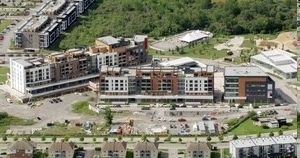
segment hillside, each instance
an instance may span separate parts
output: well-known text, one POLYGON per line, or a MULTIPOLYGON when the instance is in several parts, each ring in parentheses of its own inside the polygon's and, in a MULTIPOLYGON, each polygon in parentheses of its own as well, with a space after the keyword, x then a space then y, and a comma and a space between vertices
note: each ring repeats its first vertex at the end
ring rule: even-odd
POLYGON ((224 2, 212 3, 211 0, 122 0, 96 0, 95 4, 86 12, 84 16, 80 17, 74 27, 70 28, 54 45, 52 49, 64 49, 92 44, 95 38, 106 35, 121 36, 127 37, 136 34, 147 34, 153 37, 160 37, 175 34, 186 30, 197 29, 208 30, 216 34, 235 34, 258 33, 272 33, 284 30, 296 29, 296 7, 293 0, 265 0, 261 1, 253 0, 227 0, 224 2))

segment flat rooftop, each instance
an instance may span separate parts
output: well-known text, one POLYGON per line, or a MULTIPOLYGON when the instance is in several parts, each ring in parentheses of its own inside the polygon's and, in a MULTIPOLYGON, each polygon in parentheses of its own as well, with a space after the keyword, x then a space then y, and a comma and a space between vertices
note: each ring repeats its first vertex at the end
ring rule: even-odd
POLYGON ((36 31, 49 20, 49 16, 45 15, 40 15, 36 17, 34 17, 31 19, 29 21, 24 27, 24 29, 23 27, 24 31, 28 31, 31 32, 36 31))
POLYGON ((244 148, 256 146, 256 144, 250 139, 240 139, 236 140, 233 140, 229 142, 237 148, 244 148))
POLYGON ((173 60, 165 61, 158 64, 165 67, 168 66, 181 66, 189 64, 194 64, 200 67, 206 67, 206 65, 189 57, 185 57, 181 58, 173 60))
POLYGON ((97 40, 104 43, 108 45, 112 45, 120 43, 119 41, 120 40, 112 36, 107 36, 103 37, 97 38, 97 40))
POLYGON ((229 67, 225 67, 224 76, 230 76, 234 77, 239 76, 250 76, 254 77, 258 76, 262 77, 260 76, 268 76, 263 70, 258 67, 254 66, 231 66, 229 67))
POLYGON ((42 11, 46 13, 51 13, 56 12, 62 8, 67 2, 66 0, 55 0, 57 1, 53 1, 45 7, 42 11))

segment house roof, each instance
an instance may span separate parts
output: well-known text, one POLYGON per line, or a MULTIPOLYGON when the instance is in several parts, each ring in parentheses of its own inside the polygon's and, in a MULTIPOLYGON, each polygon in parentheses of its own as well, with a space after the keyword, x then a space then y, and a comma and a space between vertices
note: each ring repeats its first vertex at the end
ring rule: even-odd
POLYGON ((157 151, 158 149, 158 143, 154 142, 150 142, 146 141, 147 142, 137 142, 134 148, 134 151, 146 151, 144 150, 151 151, 157 151))
POLYGON ((60 142, 54 142, 50 145, 49 150, 50 151, 73 151, 75 146, 76 145, 72 142, 69 142, 64 141, 60 142))
POLYGON ((9 145, 8 149, 11 150, 33 150, 36 146, 37 145, 33 142, 25 141, 19 141, 15 142, 9 145))
POLYGON ((102 151, 111 151, 109 150, 114 151, 123 151, 127 150, 126 147, 127 147, 127 143, 125 142, 105 142, 102 147, 102 151))
POLYGON ((191 42, 207 37, 209 37, 209 33, 207 32, 202 31, 198 30, 191 32, 187 34, 178 40, 180 40, 186 42, 191 42))
POLYGON ((209 143, 199 142, 190 142, 192 143, 188 143, 187 146, 187 151, 210 151, 211 149, 211 145, 209 143))

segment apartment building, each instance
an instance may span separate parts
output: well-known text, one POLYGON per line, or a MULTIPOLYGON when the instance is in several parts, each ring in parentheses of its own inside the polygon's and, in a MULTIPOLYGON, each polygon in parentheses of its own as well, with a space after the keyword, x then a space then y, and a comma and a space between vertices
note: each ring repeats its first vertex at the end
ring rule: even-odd
POLYGON ((211 156, 211 145, 209 143, 199 142, 189 142, 191 143, 187 143, 186 156, 188 158, 210 158, 211 156))
POLYGON ((67 142, 63 141, 61 142, 54 142, 50 144, 48 151, 49 154, 49 158, 72 158, 74 157, 75 145, 73 142, 67 142))
POLYGON ((133 150, 134 158, 158 158, 158 151, 159 153, 158 146, 159 145, 156 141, 155 143, 146 141, 144 142, 138 142, 136 143, 134 148, 133 150))
POLYGON ((100 99, 105 101, 126 102, 192 102, 196 103, 208 101, 212 102, 214 93, 214 66, 208 66, 204 68, 189 68, 167 67, 146 67, 124 68, 118 67, 102 66, 100 70, 100 80, 98 84, 90 84, 90 88, 100 93, 100 99))
POLYGON ((101 154, 102 158, 126 158, 127 148, 127 143, 125 142, 118 142, 114 141, 112 142, 105 142, 102 147, 101 152, 101 154))
POLYGON ((297 142, 292 135, 282 135, 282 136, 266 137, 258 138, 242 139, 234 140, 230 141, 229 145, 230 147, 230 154, 231 158, 237 158, 254 157, 258 157, 265 158, 269 157, 276 158, 282 158, 280 157, 290 158, 295 157, 297 154, 297 142))
POLYGON ((252 66, 234 66, 230 67, 225 67, 224 76, 224 100, 228 102, 237 103, 250 103, 261 102, 265 103, 270 102, 274 102, 275 98, 275 82, 264 72, 258 67, 252 66))
POLYGON ((52 53, 46 59, 40 58, 16 59, 10 59, 10 73, 8 77, 8 85, 13 89, 25 95, 32 97, 37 97, 67 91, 78 88, 86 87, 89 81, 94 81, 99 80, 99 71, 97 67, 96 56, 83 51, 74 49, 75 50, 69 50, 64 53, 52 53))
MULTIPOLYGON (((107 56, 113 56, 118 62, 117 61, 119 67, 134 66, 139 65, 143 63, 147 62, 148 58, 147 50, 148 46, 148 37, 145 35, 137 35, 130 39, 121 37, 120 38, 116 38, 111 36, 107 36, 98 38, 95 42, 95 46, 93 46, 89 47, 89 51, 92 53, 98 53, 107 54, 114 53, 114 55, 106 55, 105 54, 106 58, 110 58, 107 56)), ((113 61, 112 61, 112 63, 117 63, 113 61)))
POLYGON ((9 143, 8 150, 8 157, 11 158, 33 158, 36 151, 36 143, 32 142, 24 141, 17 141, 10 144, 9 143))
POLYGON ((84 12, 95 0, 76 0, 72 1, 62 0, 57 0, 55 1, 48 1, 38 9, 36 13, 31 17, 22 25, 14 32, 14 36, 13 40, 15 45, 20 48, 25 48, 28 50, 36 50, 44 48, 48 48, 60 35, 64 31, 76 21, 78 15, 84 12))

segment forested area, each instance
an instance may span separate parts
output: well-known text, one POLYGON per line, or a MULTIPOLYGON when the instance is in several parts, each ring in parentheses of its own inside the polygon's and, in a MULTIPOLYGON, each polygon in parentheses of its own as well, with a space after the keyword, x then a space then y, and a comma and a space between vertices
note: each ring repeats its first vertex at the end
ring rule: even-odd
POLYGON ((225 35, 254 33, 273 33, 284 30, 296 29, 296 2, 293 0, 225 0, 222 2, 215 3, 210 0, 96 0, 95 4, 87 11, 83 17, 79 18, 77 24, 58 40, 54 47, 63 49, 92 44, 97 37, 108 35, 130 37, 135 34, 147 34, 152 37, 159 37, 171 35, 187 30, 197 29, 208 30, 216 34, 225 34, 225 35))

